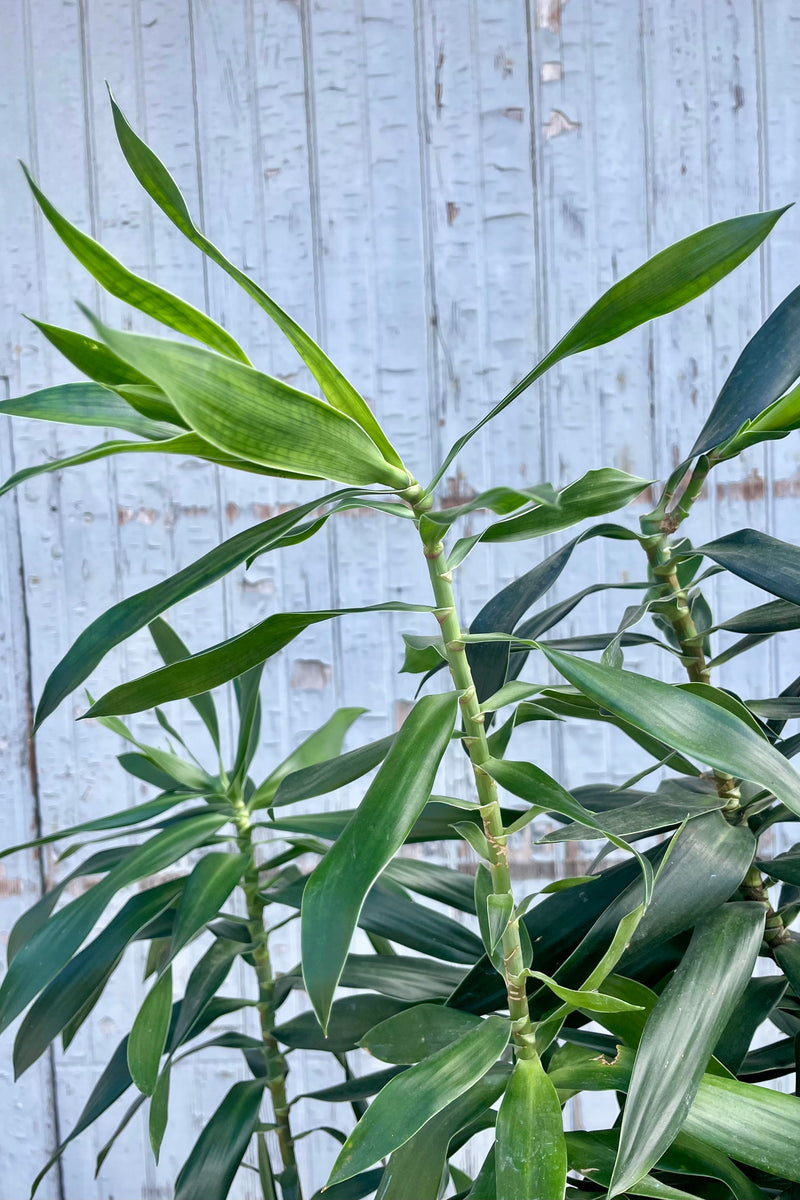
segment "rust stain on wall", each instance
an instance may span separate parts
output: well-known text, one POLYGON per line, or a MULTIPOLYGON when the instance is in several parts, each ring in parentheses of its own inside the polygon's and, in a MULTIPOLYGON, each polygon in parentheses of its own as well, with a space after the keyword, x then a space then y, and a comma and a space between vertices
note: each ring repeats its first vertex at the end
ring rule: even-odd
POLYGON ((562 12, 568 0, 537 0, 537 27, 541 29, 547 29, 556 34, 560 34, 562 12))

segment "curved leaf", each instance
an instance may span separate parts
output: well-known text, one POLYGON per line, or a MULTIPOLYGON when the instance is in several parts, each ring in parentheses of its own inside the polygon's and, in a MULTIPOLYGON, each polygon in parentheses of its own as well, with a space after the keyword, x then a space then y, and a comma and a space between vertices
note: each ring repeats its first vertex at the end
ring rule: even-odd
POLYGON ((454 1042, 480 1023, 478 1017, 457 1009, 430 1003, 416 1005, 390 1017, 369 1029, 359 1044, 379 1060, 395 1064, 413 1064, 435 1053, 454 1042))
MULTIPOLYGON (((327 786, 326 782, 332 773, 335 778, 340 778, 335 766, 349 756, 341 756, 341 750, 345 736, 355 721, 368 710, 358 707, 349 707, 337 710, 324 724, 305 739, 275 768, 250 798, 249 806, 252 811, 309 797, 304 794, 297 796, 297 787, 301 793, 323 782, 323 792, 342 785, 336 782, 327 786), (295 790, 288 790, 293 799, 283 800, 274 798, 288 776, 294 777, 302 773, 303 779, 294 778, 295 790)), ((312 790, 311 795, 322 794, 312 790)))
POLYGON ((399 849, 430 796, 438 766, 454 730, 457 702, 454 692, 440 696, 428 696, 419 701, 405 721, 381 769, 368 790, 356 814, 307 882, 302 903, 302 954, 305 985, 324 1030, 326 1026, 333 996, 365 897, 376 878, 399 849))
POLYGON ((618 1155, 608 1195, 621 1195, 649 1170, 681 1129, 713 1050, 752 974, 763 936, 765 909, 750 903, 727 904, 698 923, 685 956, 649 1017, 636 1056, 622 1122, 618 1155))
POLYGON ((12 416, 86 426, 110 427, 157 441, 171 438, 182 431, 178 427, 146 418, 134 410, 116 393, 97 383, 80 382, 65 384, 40 390, 24 396, 0 402, 0 415, 12 416))
POLYGON ((235 1083, 212 1116, 200 1135, 176 1180, 175 1187, 175 1200, 197 1200, 201 1196, 206 1200, 225 1200, 248 1145, 257 1120, 266 1079, 235 1083))
POLYGON ((169 953, 170 960, 210 921, 216 917, 225 902, 240 881, 249 861, 248 854, 214 852, 206 853, 194 867, 185 882, 177 909, 169 953))
POLYGON ((429 1121, 481 1079, 495 1063, 509 1042, 510 1022, 499 1017, 489 1017, 463 1037, 392 1079, 376 1097, 348 1139, 334 1165, 328 1187, 350 1178, 401 1146, 429 1121))
POLYGON ((388 461, 402 468, 402 462, 364 400, 307 333, 294 321, 248 276, 228 260, 222 253, 196 226, 178 187, 161 161, 134 131, 121 111, 109 89, 109 93, 116 132, 123 153, 136 178, 159 207, 184 235, 241 286, 254 301, 267 313, 293 345, 318 382, 328 402, 357 421, 379 447, 388 461))
MULTIPOLYGON (((148 624, 149 632, 165 665, 190 656, 190 651, 177 634, 162 617, 157 617, 148 624)), ((218 753, 220 749, 220 741, 219 722, 214 701, 211 695, 207 693, 190 698, 190 703, 202 720, 218 753)))
POLYGON ((531 1200, 538 1197, 554 1200, 563 1200, 566 1186, 567 1166, 567 1148, 564 1136, 561 1107, 555 1088, 543 1068, 539 1057, 518 1059, 506 1089, 497 1118, 495 1156, 497 1194, 505 1200, 531 1200))
POLYGON ((356 421, 327 404, 247 365, 192 344, 111 330, 92 318, 99 336, 112 351, 135 369, 145 371, 167 395, 189 427, 225 452, 266 467, 355 484, 381 484, 394 489, 405 489, 409 483, 408 472, 385 459, 372 439, 356 421))
POLYGON ((633 328, 686 304, 707 290, 741 263, 762 243, 786 208, 734 218, 708 227, 662 250, 630 274, 617 282, 592 306, 530 372, 484 417, 454 444, 427 490, 433 489, 454 459, 482 427, 497 415, 556 363, 573 354, 614 340, 633 328))
POLYGON ((793 604, 800 604, 800 548, 753 529, 743 529, 694 549, 693 553, 705 555, 735 575, 793 604))
POLYGON ((407 1004, 392 997, 364 993, 336 1000, 332 1006, 326 1037, 313 1011, 306 1011, 275 1028, 273 1032, 276 1039, 291 1049, 299 1048, 343 1053, 356 1049, 367 1031, 381 1022, 407 1008, 407 1004))
POLYGON ((685 754, 689 754, 714 767, 767 788, 793 811, 800 813, 800 777, 784 757, 748 726, 727 710, 698 695, 645 676, 581 659, 543 646, 541 650, 561 674, 590 698, 625 720, 685 754))
POLYGON ((128 1066, 132 1079, 142 1093, 152 1096, 155 1089, 161 1056, 165 1048, 172 1010, 172 973, 169 967, 155 983, 146 997, 136 1017, 128 1039, 127 1054, 128 1066))

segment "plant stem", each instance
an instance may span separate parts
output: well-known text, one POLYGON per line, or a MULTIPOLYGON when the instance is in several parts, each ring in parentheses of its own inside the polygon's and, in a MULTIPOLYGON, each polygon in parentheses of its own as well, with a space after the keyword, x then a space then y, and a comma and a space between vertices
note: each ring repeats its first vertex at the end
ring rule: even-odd
MULTIPOLYGON (((429 538, 420 530, 436 605, 435 614, 441 628, 448 665, 458 696, 466 733, 465 743, 473 768, 484 831, 489 849, 489 866, 494 894, 499 896, 512 895, 506 838, 495 783, 483 766, 491 756, 486 737, 485 724, 461 633, 452 586, 452 574, 447 568, 443 544, 436 534, 429 538)), ((530 1058, 536 1055, 533 1026, 530 1016, 526 992, 526 968, 519 934, 519 918, 513 914, 502 936, 503 971, 517 1057, 530 1058)), ((424 511, 424 502, 414 507, 418 522, 424 511)))
POLYGON ((258 1007, 266 1070, 282 1164, 282 1191, 286 1200, 302 1200, 299 1176, 290 1124, 289 1108, 286 1091, 288 1064, 272 1032, 275 1014, 274 1000, 275 980, 272 972, 267 933, 264 921, 265 903, 260 892, 258 871, 255 860, 250 813, 239 794, 231 796, 239 850, 249 856, 249 864, 244 875, 244 889, 259 996, 258 1007))

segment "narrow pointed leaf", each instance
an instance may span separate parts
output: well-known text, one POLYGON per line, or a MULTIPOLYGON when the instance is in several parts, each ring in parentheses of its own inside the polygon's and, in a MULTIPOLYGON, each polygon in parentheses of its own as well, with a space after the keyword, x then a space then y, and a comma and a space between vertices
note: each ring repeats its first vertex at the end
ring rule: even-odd
POLYGON ((329 1187, 355 1175, 405 1143, 429 1120, 480 1080, 494 1064, 507 1045, 510 1034, 510 1022, 498 1017, 489 1017, 463 1037, 391 1080, 375 1099, 348 1139, 335 1163, 329 1181, 329 1187))
POLYGON ((257 1120, 266 1079, 235 1083, 201 1133, 175 1182, 175 1200, 223 1200, 227 1197, 235 1176, 248 1145, 257 1120))
POLYGON ((545 655, 561 674, 593 700, 633 725, 658 738, 682 753, 691 755, 712 766, 767 788, 792 810, 800 814, 800 776, 778 751, 730 712, 700 696, 639 674, 611 668, 544 647, 545 655))
POLYGON ((465 973, 465 968, 428 959, 396 954, 349 954, 346 960, 340 981, 341 987, 365 988, 412 1003, 429 999, 446 999, 458 984, 465 973))
POLYGON ((132 367, 146 372, 166 394, 188 426, 223 451, 261 466, 354 484, 382 484, 398 490, 409 486, 408 472, 385 460, 373 440, 354 420, 319 400, 241 362, 236 362, 197 345, 114 331, 94 321, 98 334, 109 348, 132 367))
POLYGON ((157 1080, 150 1104, 148 1129, 150 1144, 157 1163, 168 1119, 171 1067, 169 1060, 160 1073, 157 1080))
POLYGON ((567 1154, 560 1103, 554 1087, 537 1056, 517 1060, 498 1113, 496 1132, 495 1163, 497 1194, 505 1200, 545 1200, 563 1200, 566 1186, 567 1154))
POLYGON ((394 1015, 408 1008, 407 1004, 392 997, 365 993, 336 1000, 332 1006, 326 1038, 323 1033, 315 1014, 309 1010, 276 1027, 273 1032, 277 1040, 291 1049, 325 1050, 334 1053, 344 1053, 355 1049, 369 1030, 394 1015))
POLYGON ((618 1196, 649 1171, 683 1126, 709 1058, 752 973, 763 936, 764 913, 756 905, 742 903, 725 905, 699 922, 685 956, 649 1018, 638 1049, 622 1122, 619 1149, 609 1194, 618 1196))
POLYGON ((361 1040, 361 1046, 382 1061, 397 1064, 414 1064, 450 1045, 479 1024, 479 1017, 450 1007, 428 1003, 416 1005, 388 1018, 371 1028, 361 1040))
POLYGON ((758 248, 786 209, 735 218, 710 226, 662 250, 633 272, 617 282, 588 310, 542 360, 479 422, 454 444, 430 486, 431 490, 444 475, 454 459, 475 434, 555 364, 568 356, 609 342, 640 325, 690 302, 723 278, 758 248))
POLYGON ((202 233, 193 220, 180 190, 162 162, 133 130, 109 91, 117 137, 128 164, 145 191, 184 235, 243 288, 277 325, 295 348, 316 379, 329 403, 357 421, 381 449, 386 458, 397 466, 403 467, 400 459, 364 400, 307 333, 295 322, 247 275, 228 260, 216 246, 202 233))
MULTIPOLYGON (((336 782, 328 783, 332 775, 334 780, 340 778, 336 766, 350 757, 341 755, 344 738, 355 721, 367 711, 363 708, 350 707, 337 710, 324 724, 300 743, 271 773, 250 799, 249 805, 252 810, 283 803, 293 803, 297 799, 320 794, 342 785, 336 782), (287 800, 275 799, 277 793, 288 776, 294 777, 294 791, 291 786, 286 790, 292 798, 287 800), (323 783, 323 792, 312 791, 307 794, 296 795, 298 787, 301 793, 308 793, 308 786, 315 787, 323 783)), ((391 739, 384 739, 384 752, 378 761, 382 761, 391 739)), ((349 759, 346 770, 356 765, 349 759)), ((357 759, 357 769, 361 767, 361 759, 357 759)))
POLYGON ((135 1020, 128 1040, 127 1053, 128 1067, 135 1085, 146 1095, 153 1095, 159 1071, 160 1060, 166 1044, 172 1009, 172 968, 168 968, 157 980, 146 997, 135 1020))
POLYGON ((415 892, 474 915, 474 890, 470 879, 462 873, 426 860, 402 856, 392 860, 384 871, 384 876, 415 892))
POLYGON ((243 949, 242 944, 222 938, 218 938, 195 965, 186 984, 184 996, 181 1003, 174 1034, 174 1043, 179 1045, 189 1030, 214 997, 229 973, 234 962, 243 949))
POLYGON ((143 803, 110 815, 63 829, 36 839, 0 850, 0 858, 34 847, 66 839, 82 832, 93 832, 119 828, 124 828, 140 824, 160 815, 188 799, 190 795, 185 794, 163 795, 143 803))
POLYGON ((306 517, 321 505, 357 495, 353 490, 345 489, 327 496, 315 499, 261 523, 232 537, 171 577, 115 604, 86 628, 48 678, 36 712, 35 729, 83 681, 113 647, 147 625, 167 609, 222 578, 240 564, 276 545, 306 517))
MULTIPOLYGON (((151 636, 165 665, 190 656, 190 651, 170 625, 160 617, 156 617, 148 625, 151 636)), ((207 693, 191 697, 189 701, 203 722, 210 735, 215 748, 219 753, 220 743, 219 721, 213 697, 207 693)))
POLYGON ((28 318, 45 337, 69 362, 90 379, 109 388, 153 386, 152 381, 126 364, 100 342, 84 333, 52 325, 33 318, 28 318))
POLYGON ((0 415, 14 416, 91 427, 110 427, 156 441, 171 438, 182 431, 178 427, 149 419, 138 413, 116 393, 97 383, 80 382, 59 385, 6 401, 0 401, 0 415))
POLYGON ((736 433, 744 422, 755 418, 783 394, 800 375, 800 286, 786 297, 748 343, 733 367, 690 453, 690 459, 708 452, 736 433))
POLYGON ((371 886, 401 845, 429 798, 438 766, 453 732, 457 705, 454 694, 424 697, 410 713, 355 816, 311 876, 304 891, 302 910, 303 971, 307 991, 323 1027, 326 1026, 334 993, 364 900, 371 886))
POLYGON ((753 529, 743 529, 697 548, 695 552, 710 558, 735 575, 793 604, 800 604, 800 548, 753 529))
POLYGON ((94 717, 125 714, 140 711, 174 700, 206 692, 229 681, 276 654, 307 628, 317 623, 348 614, 393 611, 431 611, 430 606, 409 605, 402 602, 389 603, 359 608, 310 612, 274 614, 244 632, 186 659, 158 669, 131 682, 114 688, 99 699, 83 717, 94 717))
POLYGON ((170 952, 170 960, 210 921, 214 919, 241 879, 249 860, 247 854, 213 852, 205 854, 195 866, 185 882, 176 913, 170 952))

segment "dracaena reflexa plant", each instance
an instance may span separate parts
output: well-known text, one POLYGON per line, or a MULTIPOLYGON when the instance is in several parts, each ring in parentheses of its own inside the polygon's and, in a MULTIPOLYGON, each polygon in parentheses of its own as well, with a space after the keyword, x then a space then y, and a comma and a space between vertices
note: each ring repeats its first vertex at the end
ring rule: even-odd
POLYGON ((256 370, 226 330, 176 297, 131 273, 60 215, 31 179, 45 218, 105 289, 189 339, 181 342, 111 330, 88 313, 94 336, 39 323, 40 330, 88 379, 0 405, 9 415, 113 427, 137 437, 19 472, 6 486, 39 472, 122 452, 192 454, 234 470, 344 484, 236 536, 173 577, 116 605, 88 627, 51 674, 39 703, 37 725, 125 638, 150 624, 165 665, 98 698, 87 713, 123 733, 122 716, 188 698, 209 718, 210 690, 236 679, 242 730, 231 771, 207 771, 141 746, 127 762, 162 790, 149 811, 160 831, 86 868, 103 876, 85 895, 54 912, 61 884, 25 918, 0 995, 3 1028, 34 1001, 21 1029, 42 1048, 64 1028, 68 1039, 103 981, 95 948, 150 936, 153 985, 132 1028, 73 1135, 134 1083, 159 1135, 175 1050, 226 1011, 213 983, 201 993, 194 969, 174 1019, 169 962, 198 935, 215 937, 202 959, 236 953, 257 975, 261 1037, 240 1044, 254 1078, 235 1087, 202 1134, 176 1184, 178 1196, 224 1197, 254 1136, 264 1195, 299 1196, 294 1129, 285 1104, 286 1051, 326 1048, 342 1056, 359 1044, 386 1066, 347 1080, 317 1097, 352 1104, 359 1118, 331 1166, 330 1196, 435 1199, 442 1194, 509 1200, 584 1194, 750 1198, 785 1195, 800 1180, 799 1099, 757 1085, 793 1072, 800 1025, 800 948, 790 929, 800 894, 799 851, 769 859, 764 833, 800 816, 800 778, 790 762, 798 743, 783 728, 799 709, 797 681, 778 698, 746 699, 713 685, 712 668, 780 631, 800 628, 800 553, 754 529, 694 547, 682 530, 710 470, 751 446, 800 427, 800 288, 782 303, 743 351, 688 456, 663 486, 610 469, 596 469, 565 488, 496 486, 459 508, 438 509, 435 487, 467 441, 558 361, 611 340, 699 296, 758 248, 781 212, 725 220, 663 251, 607 291, 519 384, 455 444, 432 480, 423 485, 401 459, 360 395, 301 328, 199 231, 170 175, 111 102, 118 136, 129 166, 164 214, 278 324, 317 381, 320 400, 256 370), (223 643, 189 654, 160 620, 167 609, 255 557, 310 538, 341 510, 369 505, 419 538, 432 589, 418 604, 380 603, 348 611, 428 611, 432 636, 407 638, 404 668, 431 684, 392 738, 339 755, 348 716, 334 715, 327 749, 286 763, 260 787, 249 780, 262 665, 312 624, 344 615, 332 610, 276 614, 223 643), (654 787, 592 785, 568 791, 536 765, 508 754, 517 726, 555 719, 603 721, 638 743, 665 777, 654 787), (481 542, 528 542, 622 508, 649 486, 659 498, 638 531, 613 522, 588 526, 543 561, 521 546, 520 575, 466 624, 457 612, 451 578, 481 542), (544 841, 598 841, 600 853, 588 876, 558 880, 537 896, 514 896, 507 839, 544 814, 560 825, 544 841), (117 890, 198 848, 204 853, 146 925, 113 925, 80 950, 117 890), (582 542, 597 537, 627 540, 640 583, 597 581, 557 604, 540 604, 582 542), (592 592, 616 586, 640 593, 614 631, 566 639, 545 636, 592 592), (715 624, 701 584, 719 570, 747 579, 775 599, 715 624), (301 912, 302 963, 277 981, 269 970, 267 904, 301 912), (564 1133, 562 1106, 576 1092, 615 1091, 622 1117, 605 1131, 564 1133), (474 879, 401 855, 408 842, 463 837, 478 857, 474 879), (624 669, 625 648, 645 644, 679 659, 687 682, 676 685, 624 669), (474 771, 473 796, 432 797, 444 754, 467 751, 474 771), (346 814, 293 808, 377 769, 358 806, 346 814), (63 1023, 42 1024, 43 999, 67 973, 81 1002, 63 1023), (492 1145, 474 1181, 450 1160, 473 1136, 491 1127, 492 1145), (278 1001, 296 987, 305 989, 312 1008, 292 1021, 277 1023, 278 1001), (475 918, 478 935, 410 897, 410 891, 450 905, 475 918), (453 540, 457 520, 480 509, 492 514, 480 532, 453 540), (521 675, 530 661, 555 669, 561 684, 526 682, 521 675), (712 638, 720 629, 741 633, 741 640, 712 658, 712 638), (767 1019, 784 1037, 761 1050, 750 1046, 767 1019), (288 842, 289 850, 254 850, 254 831, 288 842), (223 909, 237 886, 244 891, 246 921, 223 909), (373 954, 350 951, 357 926, 370 936, 373 954), (753 975, 760 953, 772 961, 770 977, 753 975), (203 805, 162 816, 191 795, 203 805), (526 804, 501 808, 498 787, 526 804), (278 1134, 280 1161, 272 1158, 266 1135, 278 1134), (612 848, 623 861, 602 869, 612 848), (147 848, 169 844, 167 860, 147 848), (273 1112, 261 1119, 267 1089, 273 1112))

